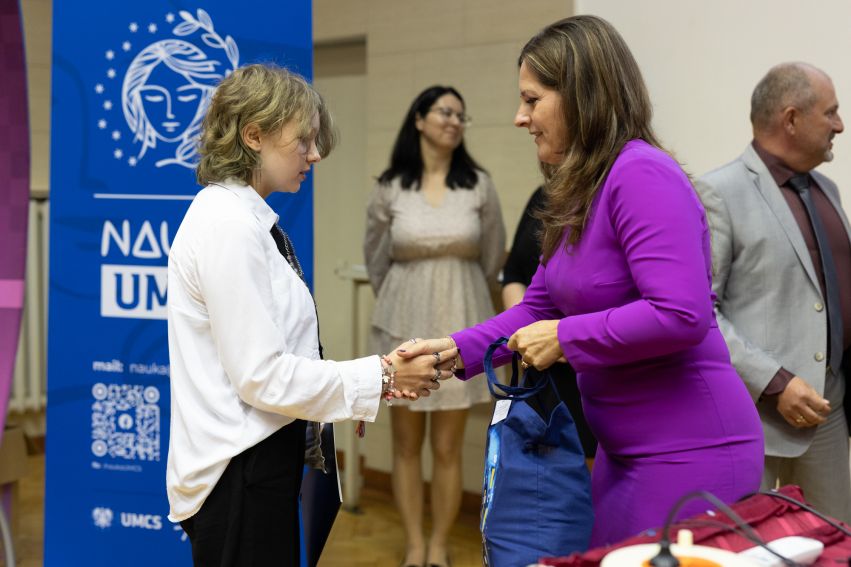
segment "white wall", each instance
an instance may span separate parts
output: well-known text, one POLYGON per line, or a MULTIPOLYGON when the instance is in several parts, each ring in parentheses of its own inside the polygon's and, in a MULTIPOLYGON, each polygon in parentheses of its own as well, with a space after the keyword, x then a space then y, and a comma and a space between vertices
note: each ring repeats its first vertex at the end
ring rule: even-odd
MULTIPOLYGON (((576 12, 598 15, 610 21, 624 37, 642 68, 655 107, 655 125, 664 142, 692 174, 700 175, 736 157, 751 139, 749 116, 750 95, 757 81, 776 63, 795 60, 806 61, 823 69, 833 78, 840 104, 840 115, 851 106, 851 67, 848 63, 851 41, 848 29, 851 22, 851 3, 846 0, 721 0, 707 1, 685 0, 576 0, 576 12)), ((835 161, 819 168, 839 184, 847 211, 851 202, 851 138, 850 132, 835 139, 835 161)))

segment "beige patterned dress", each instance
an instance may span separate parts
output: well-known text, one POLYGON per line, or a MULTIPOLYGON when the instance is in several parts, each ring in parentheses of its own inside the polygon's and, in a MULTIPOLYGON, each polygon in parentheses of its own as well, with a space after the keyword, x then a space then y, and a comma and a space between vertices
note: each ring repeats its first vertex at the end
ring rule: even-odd
MULTIPOLYGON (((440 206, 430 205, 419 190, 402 190, 397 177, 388 185, 377 184, 368 206, 366 235, 364 249, 370 280, 377 297, 371 323, 370 347, 375 352, 386 353, 412 337, 440 337, 483 321, 494 314, 488 284, 495 282, 504 258, 505 232, 497 194, 488 175, 478 170, 479 181, 473 189, 447 190, 440 206)), ((442 381, 440 389, 410 405, 414 411, 462 409, 491 400, 485 379, 479 377, 465 382, 454 379, 442 381)))

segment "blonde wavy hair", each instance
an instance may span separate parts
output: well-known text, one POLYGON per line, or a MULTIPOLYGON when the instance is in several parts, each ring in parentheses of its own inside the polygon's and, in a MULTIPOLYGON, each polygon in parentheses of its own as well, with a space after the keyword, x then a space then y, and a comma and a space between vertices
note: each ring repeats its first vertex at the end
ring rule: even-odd
POLYGON ((275 134, 288 124, 293 123, 297 126, 299 139, 310 136, 312 116, 318 112, 320 125, 316 140, 317 149, 324 159, 336 144, 337 135, 330 115, 322 97, 299 75, 273 64, 252 64, 235 70, 218 85, 201 126, 199 153, 201 158, 196 171, 197 182, 204 187, 212 182, 235 178, 249 185, 260 166, 260 155, 245 144, 242 138, 243 129, 249 124, 256 124, 264 135, 275 134))
POLYGON ((630 140, 639 139, 663 150, 652 128, 652 107, 639 67, 624 40, 611 24, 599 17, 579 15, 556 22, 545 28, 527 42, 520 54, 518 65, 525 64, 541 84, 558 92, 561 97, 566 136, 564 161, 557 165, 540 164, 545 175, 545 207, 536 214, 543 222, 542 250, 545 261, 552 257, 567 230, 566 246, 578 243, 586 226, 593 200, 623 146, 630 140))

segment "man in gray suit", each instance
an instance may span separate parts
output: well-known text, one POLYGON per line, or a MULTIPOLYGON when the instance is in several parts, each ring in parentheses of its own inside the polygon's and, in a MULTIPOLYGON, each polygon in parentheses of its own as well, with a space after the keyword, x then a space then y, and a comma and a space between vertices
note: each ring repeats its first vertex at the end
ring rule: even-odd
POLYGON ((851 523, 851 483, 847 410, 851 410, 851 401, 846 400, 846 377, 851 375, 851 244, 851 228, 842 209, 836 184, 812 169, 832 158, 832 137, 844 131, 832 82, 824 72, 804 63, 785 63, 772 68, 753 90, 751 114, 753 140, 738 159, 705 175, 696 183, 712 230, 713 282, 717 320, 730 349, 732 361, 756 402, 765 431, 766 457, 762 488, 773 488, 777 484, 800 484, 808 501, 822 512, 851 523))

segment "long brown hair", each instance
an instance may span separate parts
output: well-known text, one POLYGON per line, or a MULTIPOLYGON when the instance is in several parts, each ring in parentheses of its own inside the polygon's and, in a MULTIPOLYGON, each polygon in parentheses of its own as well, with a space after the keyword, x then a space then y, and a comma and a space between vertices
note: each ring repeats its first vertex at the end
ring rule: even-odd
POLYGON ((586 225, 593 200, 623 146, 632 139, 641 139, 654 146, 661 147, 651 127, 652 109, 647 90, 637 63, 623 39, 611 24, 597 16, 581 15, 558 21, 545 28, 527 42, 520 54, 518 66, 524 63, 543 86, 557 91, 561 98, 566 135, 564 160, 558 165, 541 164, 545 177, 545 208, 537 213, 543 224, 542 250, 545 262, 555 253, 566 229, 569 235, 566 244, 578 243, 586 225))

